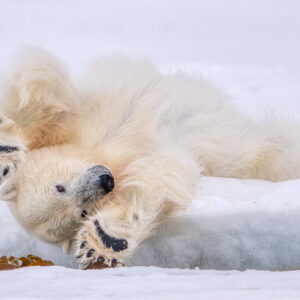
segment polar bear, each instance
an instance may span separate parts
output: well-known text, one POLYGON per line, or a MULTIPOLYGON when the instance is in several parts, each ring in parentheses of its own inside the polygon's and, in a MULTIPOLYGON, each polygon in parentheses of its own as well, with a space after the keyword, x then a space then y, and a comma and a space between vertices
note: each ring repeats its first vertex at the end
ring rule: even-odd
POLYGON ((221 92, 204 79, 189 77, 181 72, 164 76, 150 63, 117 56, 94 60, 80 78, 72 79, 63 63, 53 55, 42 49, 30 48, 18 57, 3 78, 0 90, 1 113, 14 129, 9 134, 2 128, 3 135, 12 138, 0 140, 3 149, 14 149, 15 159, 3 155, 2 174, 7 173, 7 166, 14 166, 1 191, 1 198, 8 201, 15 216, 23 227, 42 240, 60 246, 67 252, 74 252, 83 268, 96 261, 112 266, 122 265, 142 241, 156 232, 158 227, 169 217, 179 213, 189 206, 195 194, 195 190, 201 176, 216 176, 242 178, 257 178, 275 181, 297 178, 300 174, 299 127, 294 122, 272 118, 256 123, 238 111, 221 92))

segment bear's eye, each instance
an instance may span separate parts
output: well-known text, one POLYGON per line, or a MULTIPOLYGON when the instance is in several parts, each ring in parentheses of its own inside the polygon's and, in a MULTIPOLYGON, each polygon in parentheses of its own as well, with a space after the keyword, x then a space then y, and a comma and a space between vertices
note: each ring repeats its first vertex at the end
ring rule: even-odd
POLYGON ((59 193, 63 193, 66 192, 65 186, 64 188, 62 185, 56 185, 56 188, 59 193))
POLYGON ((9 167, 5 167, 2 174, 3 176, 3 177, 7 175, 9 171, 9 167))

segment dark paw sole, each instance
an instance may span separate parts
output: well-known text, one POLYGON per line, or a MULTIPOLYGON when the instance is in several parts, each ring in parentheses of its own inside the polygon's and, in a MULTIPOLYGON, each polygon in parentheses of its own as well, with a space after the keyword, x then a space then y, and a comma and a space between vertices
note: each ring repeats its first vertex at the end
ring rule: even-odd
POLYGON ((98 235, 101 239, 103 244, 106 248, 111 248, 114 250, 112 251, 118 252, 122 251, 128 248, 128 242, 124 239, 119 239, 112 237, 105 233, 103 229, 101 227, 98 221, 94 221, 98 235))

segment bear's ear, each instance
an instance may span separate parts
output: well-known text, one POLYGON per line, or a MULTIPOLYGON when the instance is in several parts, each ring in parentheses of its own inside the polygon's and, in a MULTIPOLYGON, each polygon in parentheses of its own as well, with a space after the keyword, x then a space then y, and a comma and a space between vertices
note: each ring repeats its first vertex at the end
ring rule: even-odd
POLYGON ((17 189, 15 183, 10 180, 8 182, 6 181, 1 184, 0 189, 0 200, 8 201, 13 202, 17 200, 17 189))

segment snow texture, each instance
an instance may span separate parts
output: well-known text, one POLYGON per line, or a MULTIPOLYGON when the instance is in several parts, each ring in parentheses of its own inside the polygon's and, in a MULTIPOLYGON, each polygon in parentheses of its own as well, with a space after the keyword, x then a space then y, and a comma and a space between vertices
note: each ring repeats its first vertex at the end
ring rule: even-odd
POLYGON ((242 272, 232 271, 208 271, 181 269, 163 269, 152 267, 140 267, 82 271, 60 267, 36 267, 36 269, 28 268, 12 271, 4 271, 0 273, 1 287, 1 299, 110 299, 168 299, 172 300, 201 299, 217 300, 224 299, 237 300, 246 299, 289 299, 299 299, 300 294, 299 289, 300 271, 283 272, 253 271, 242 272))
MULTIPOLYGON (((224 178, 202 178, 192 207, 183 215, 170 220, 161 230, 159 234, 143 243, 128 263, 129 267, 119 269, 82 271, 67 268, 78 268, 75 260, 57 248, 39 241, 25 232, 15 221, 5 203, 0 201, 0 226, 1 230, 0 255, 22 256, 31 253, 53 261, 61 267, 31 268, 0 272, 1 299, 31 299, 35 297, 63 299, 67 297, 74 299, 98 299, 102 298, 121 299, 263 299, 300 299, 300 271, 274 272, 300 269, 300 179, 280 183, 224 178), (206 269, 229 270, 256 269, 249 271, 217 271, 206 269)), ((54 52, 65 60, 75 74, 79 72, 90 58, 113 53, 125 53, 131 56, 146 56, 156 63, 164 73, 180 69, 194 76, 202 75, 222 89, 242 111, 258 119, 271 110, 277 114, 300 120, 300 2, 296 0, 242 0, 180 1, 116 0, 106 1, 86 0, 70 1, 2 0, 0 4, 0 63, 2 71, 10 58, 25 45, 39 45, 54 52)))

